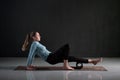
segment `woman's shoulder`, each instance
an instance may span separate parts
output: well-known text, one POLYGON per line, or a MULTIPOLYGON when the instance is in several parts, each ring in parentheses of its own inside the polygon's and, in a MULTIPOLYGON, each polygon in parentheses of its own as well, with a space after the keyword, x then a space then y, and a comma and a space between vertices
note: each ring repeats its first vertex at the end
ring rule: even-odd
POLYGON ((37 41, 33 41, 32 44, 41 44, 37 41))
POLYGON ((43 47, 43 45, 39 42, 37 41, 33 41, 32 44, 32 46, 43 47))

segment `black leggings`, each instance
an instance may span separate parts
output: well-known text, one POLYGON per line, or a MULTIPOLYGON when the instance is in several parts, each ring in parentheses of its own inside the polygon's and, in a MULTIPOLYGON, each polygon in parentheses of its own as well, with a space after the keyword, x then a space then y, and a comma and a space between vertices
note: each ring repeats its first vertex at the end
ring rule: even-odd
POLYGON ((63 46, 55 52, 50 54, 47 59, 46 61, 51 64, 55 64, 63 62, 63 60, 68 60, 70 62, 75 62, 84 63, 88 63, 88 59, 78 58, 77 58, 73 56, 69 56, 69 49, 70 49, 68 44, 66 44, 63 46))

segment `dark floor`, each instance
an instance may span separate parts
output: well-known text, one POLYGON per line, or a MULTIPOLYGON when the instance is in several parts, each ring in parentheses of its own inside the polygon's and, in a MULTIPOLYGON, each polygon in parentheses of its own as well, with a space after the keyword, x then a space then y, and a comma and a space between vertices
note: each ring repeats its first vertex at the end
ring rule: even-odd
MULTIPOLYGON (((103 62, 99 63, 98 65, 105 67, 108 71, 82 71, 78 70, 70 71, 71 70, 67 71, 65 70, 59 71, 61 70, 46 71, 48 70, 42 71, 16 71, 14 70, 17 66, 22 65, 26 65, 26 58, 0 58, 0 80, 120 80, 120 58, 103 58, 103 62)), ((33 63, 34 65, 41 66, 53 66, 45 62, 38 58, 35 58, 34 62, 33 63)), ((54 65, 56 66, 62 66, 62 63, 58 64, 54 65)), ((76 64, 73 62, 71 63, 69 64, 73 66, 76 64)), ((83 65, 87 65, 89 66, 93 64, 85 64, 83 65)))

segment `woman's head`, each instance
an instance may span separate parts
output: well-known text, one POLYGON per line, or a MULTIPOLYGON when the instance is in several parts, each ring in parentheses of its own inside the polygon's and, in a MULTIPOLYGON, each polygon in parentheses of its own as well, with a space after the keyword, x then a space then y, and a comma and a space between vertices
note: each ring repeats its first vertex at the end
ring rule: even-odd
POLYGON ((39 32, 29 32, 31 33, 27 34, 26 38, 22 47, 22 51, 25 51, 28 47, 28 45, 32 43, 34 41, 40 41, 41 40, 41 36, 40 36, 39 32))
POLYGON ((36 33, 33 33, 32 37, 33 41, 40 41, 41 37, 39 33, 38 32, 34 32, 36 33))

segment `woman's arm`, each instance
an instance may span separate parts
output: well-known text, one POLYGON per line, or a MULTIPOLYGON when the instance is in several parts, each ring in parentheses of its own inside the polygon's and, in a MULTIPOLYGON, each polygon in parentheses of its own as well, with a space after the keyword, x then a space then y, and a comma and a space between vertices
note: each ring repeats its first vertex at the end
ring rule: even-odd
POLYGON ((27 61, 27 66, 30 66, 32 64, 33 58, 34 58, 36 54, 35 51, 37 47, 37 45, 34 41, 31 45, 28 56, 27 61))

